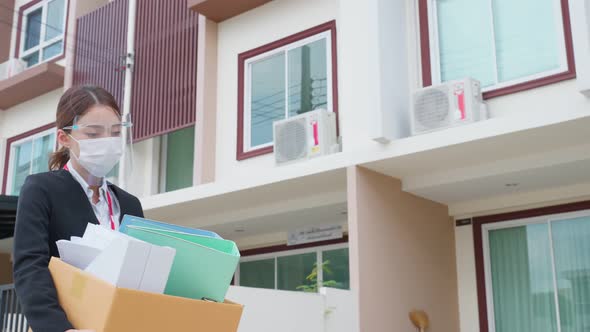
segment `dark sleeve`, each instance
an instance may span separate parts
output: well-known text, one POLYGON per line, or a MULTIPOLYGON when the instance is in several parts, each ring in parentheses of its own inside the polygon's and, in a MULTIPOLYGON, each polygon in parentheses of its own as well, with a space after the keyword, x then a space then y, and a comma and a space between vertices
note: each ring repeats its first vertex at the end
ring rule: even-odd
POLYGON ((47 189, 40 185, 40 179, 34 176, 28 176, 20 192, 18 203, 14 239, 14 279, 16 293, 28 322, 34 332, 62 332, 73 328, 58 302, 56 290, 48 266, 50 258, 49 237, 49 225, 51 210, 47 189))
POLYGON ((138 213, 137 217, 144 218, 144 214, 142 206, 140 200, 138 198, 134 197, 134 200, 135 198, 138 209, 138 213))

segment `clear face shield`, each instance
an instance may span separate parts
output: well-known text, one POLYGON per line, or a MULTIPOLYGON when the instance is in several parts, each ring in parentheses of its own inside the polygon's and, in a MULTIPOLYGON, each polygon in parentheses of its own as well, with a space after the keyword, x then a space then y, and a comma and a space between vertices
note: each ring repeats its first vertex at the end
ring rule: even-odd
POLYGON ((64 127, 63 129, 70 132, 70 136, 79 143, 79 152, 77 156, 74 152, 72 158, 76 159, 80 165, 86 169, 94 179, 86 179, 89 184, 93 183, 103 178, 118 185, 125 186, 125 182, 130 178, 133 168, 133 146, 132 123, 130 113, 118 119, 112 119, 88 120, 77 117, 75 118, 72 126, 64 127))

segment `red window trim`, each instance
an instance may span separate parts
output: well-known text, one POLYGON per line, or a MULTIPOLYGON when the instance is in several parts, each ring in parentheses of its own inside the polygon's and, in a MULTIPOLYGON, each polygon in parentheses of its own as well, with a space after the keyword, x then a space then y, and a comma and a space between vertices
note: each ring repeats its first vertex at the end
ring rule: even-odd
POLYGON ((478 298, 479 319, 480 329, 481 332, 489 332, 488 314, 486 290, 484 261, 483 244, 483 237, 482 226, 486 224, 519 219, 528 218, 586 210, 590 209, 590 201, 582 201, 573 203, 539 208, 507 213, 477 217, 473 218, 473 232, 475 256, 477 292, 478 298))
POLYGON ((309 243, 298 245, 294 245, 290 246, 285 244, 258 248, 241 251, 240 254, 241 257, 253 256, 258 255, 288 251, 296 250, 301 249, 318 247, 336 244, 348 243, 348 235, 344 235, 342 238, 338 239, 322 241, 313 243, 309 243))
POLYGON ((12 144, 15 142, 45 131, 46 131, 55 127, 55 123, 51 123, 46 125, 33 129, 13 137, 7 139, 5 154, 3 176, 2 186, 1 190, 2 194, 6 194, 6 189, 8 177, 9 161, 10 153, 12 144))
POLYGON ((245 86, 244 82, 245 72, 245 64, 246 60, 258 55, 295 42, 318 34, 329 30, 331 34, 332 74, 332 99, 333 111, 338 119, 338 96, 337 61, 336 22, 334 20, 323 24, 295 34, 256 48, 242 53, 238 55, 238 103, 237 107, 238 111, 237 146, 237 160, 242 160, 274 152, 273 146, 266 147, 246 152, 244 149, 244 92, 245 86))
MULTIPOLYGON (((572 79, 576 77, 575 63, 573 51, 573 43, 570 20, 568 0, 561 0, 564 36, 568 69, 564 72, 549 76, 489 91, 483 94, 484 99, 492 98, 532 89, 566 80, 572 79)), ((428 0, 419 0, 419 22, 421 55, 422 79, 424 87, 432 85, 432 73, 430 51, 430 40, 428 18, 428 0)))
MULTIPOLYGON (((33 0, 19 7, 17 27, 15 48, 14 57, 18 59, 20 54, 20 49, 21 33, 25 29, 22 27, 24 11, 46 0, 33 0)), ((68 32, 68 28, 70 0, 66 0, 66 21, 64 30, 63 49, 62 54, 56 58, 48 61, 52 62, 56 62, 61 60, 65 58, 67 47, 68 32)), ((41 58, 40 58, 38 63, 42 63, 41 58)))

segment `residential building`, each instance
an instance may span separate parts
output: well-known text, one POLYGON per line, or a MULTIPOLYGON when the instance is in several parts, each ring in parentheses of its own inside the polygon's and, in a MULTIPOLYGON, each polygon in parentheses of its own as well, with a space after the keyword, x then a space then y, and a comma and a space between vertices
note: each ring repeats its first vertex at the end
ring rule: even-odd
MULTIPOLYGON (((29 68, 0 82, 0 145, 3 193, 17 194, 25 175, 42 170, 47 151, 54 149, 52 124, 57 101, 64 88, 83 83, 101 84, 114 94, 135 122, 133 176, 111 175, 140 198, 148 218, 215 231, 237 243, 243 255, 230 294, 249 301, 246 308, 269 308, 254 299, 281 299, 287 307, 275 306, 295 332, 313 306, 287 292, 308 284, 306 277, 316 265, 330 260, 331 273, 318 273, 318 283, 333 281, 346 291, 335 295, 347 309, 346 331, 400 331, 413 329, 407 313, 416 308, 427 311, 433 331, 580 331, 590 328, 588 245, 590 226, 590 2, 586 0, 499 1, 439 0, 286 0, 88 1, 63 0, 63 37, 47 33, 56 1, 5 1, 12 11, 11 23, 2 25, 2 42, 11 47, 3 59, 22 58, 29 68), (464 78, 472 77, 480 81, 489 119, 417 135, 411 133, 413 94, 420 88, 464 78), (274 155, 273 123, 320 108, 336 114, 340 149, 335 153, 278 167, 274 155), (343 237, 309 244, 289 245, 289 235, 297 230, 338 225, 343 237), (44 55, 62 42, 64 59, 44 61, 44 55), (30 22, 35 15, 44 17, 38 34, 30 22)), ((342 322, 308 319, 322 332, 342 322)), ((256 330, 255 320, 248 320, 245 328, 256 330)), ((343 315, 334 301, 335 315, 343 315)))

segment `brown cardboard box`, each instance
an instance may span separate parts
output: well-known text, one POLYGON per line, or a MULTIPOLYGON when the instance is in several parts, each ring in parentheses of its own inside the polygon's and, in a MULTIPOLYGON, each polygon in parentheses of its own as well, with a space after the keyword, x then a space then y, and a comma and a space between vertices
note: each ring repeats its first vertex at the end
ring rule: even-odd
POLYGON ((58 293, 59 301, 66 313, 71 323, 78 329, 90 329, 101 332, 140 331, 144 332, 181 331, 237 332, 242 312, 244 306, 227 301, 223 303, 216 303, 171 296, 118 288, 74 267, 67 264, 56 258, 52 258, 49 267, 58 293))

